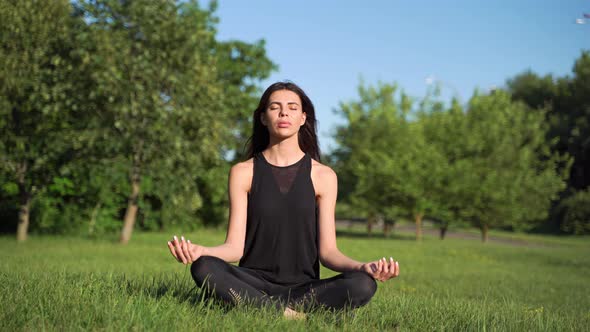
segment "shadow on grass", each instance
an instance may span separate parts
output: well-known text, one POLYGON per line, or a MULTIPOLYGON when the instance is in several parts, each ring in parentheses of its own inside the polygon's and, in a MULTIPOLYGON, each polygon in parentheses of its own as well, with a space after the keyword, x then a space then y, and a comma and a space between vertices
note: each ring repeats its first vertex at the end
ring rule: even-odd
POLYGON ((174 274, 159 274, 154 276, 145 276, 132 279, 124 275, 117 276, 117 282, 129 296, 147 296, 157 300, 167 297, 171 297, 175 299, 180 303, 188 303, 192 305, 202 305, 209 306, 209 300, 204 296, 204 292, 200 290, 190 276, 174 274))
MULTIPOLYGON (((224 303, 220 300, 205 297, 205 292, 198 288, 191 278, 187 278, 174 274, 161 274, 153 276, 145 275, 137 278, 121 275, 112 276, 108 282, 114 284, 117 289, 131 298, 135 298, 148 297, 158 301, 162 301, 166 298, 173 298, 178 304, 187 304, 201 309, 199 310, 212 310, 216 311, 222 315, 226 315, 235 310, 240 314, 241 310, 246 310, 246 314, 255 314, 266 313, 272 316, 283 316, 282 311, 278 312, 273 306, 262 308, 250 303, 243 303, 235 305, 224 303)), ((334 310, 321 306, 306 310, 303 310, 309 319, 321 320, 336 327, 343 327, 355 320, 356 309, 348 310, 334 310)))
POLYGON ((404 240, 415 241, 415 234, 405 234, 393 233, 386 237, 383 233, 379 232, 380 233, 375 233, 369 234, 365 232, 351 230, 337 229, 336 232, 337 237, 360 238, 366 239, 370 238, 383 239, 400 240, 404 240))

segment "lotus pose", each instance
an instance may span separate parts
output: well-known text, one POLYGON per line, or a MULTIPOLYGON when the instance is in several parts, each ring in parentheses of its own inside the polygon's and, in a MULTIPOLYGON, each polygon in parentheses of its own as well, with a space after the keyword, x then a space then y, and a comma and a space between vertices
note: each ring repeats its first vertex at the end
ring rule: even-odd
POLYGON ((391 258, 383 258, 370 262, 359 262, 344 255, 337 247, 335 225, 335 207, 337 195, 337 175, 331 168, 321 163, 316 131, 316 118, 312 102, 300 87, 290 82, 276 82, 265 90, 253 115, 253 133, 249 142, 248 159, 233 166, 229 174, 229 193, 230 209, 228 229, 225 244, 213 247, 205 247, 175 236, 168 243, 169 250, 180 263, 191 264, 191 272, 196 284, 210 296, 229 304, 247 302, 257 306, 274 306, 288 317, 301 317, 307 311, 320 306, 331 309, 356 308, 368 303, 378 288, 374 280, 383 281, 399 276, 399 264, 391 258), (319 263, 341 274, 327 279, 320 279, 319 263), (238 266, 229 263, 239 262, 238 266))

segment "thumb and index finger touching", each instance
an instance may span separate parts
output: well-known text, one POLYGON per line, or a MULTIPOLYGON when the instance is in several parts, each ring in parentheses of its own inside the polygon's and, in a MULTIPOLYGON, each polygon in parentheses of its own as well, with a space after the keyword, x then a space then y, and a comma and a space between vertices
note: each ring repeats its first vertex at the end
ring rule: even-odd
POLYGON ((389 279, 397 277, 399 274, 399 262, 395 261, 390 256, 390 259, 382 258, 376 261, 371 262, 366 264, 365 271, 377 280, 381 281, 385 281, 389 279))
POLYGON ((180 241, 175 235, 172 240, 167 242, 168 247, 171 253, 175 259, 179 262, 186 264, 192 262, 188 248, 190 243, 190 241, 187 242, 183 236, 180 241))

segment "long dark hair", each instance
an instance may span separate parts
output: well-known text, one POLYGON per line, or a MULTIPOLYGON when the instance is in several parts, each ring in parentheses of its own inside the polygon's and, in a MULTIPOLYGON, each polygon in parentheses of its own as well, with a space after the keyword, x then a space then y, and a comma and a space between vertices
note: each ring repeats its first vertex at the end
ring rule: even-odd
POLYGON ((298 140, 301 150, 308 154, 314 159, 321 163, 320 152, 316 131, 316 120, 314 107, 310 99, 300 87, 293 83, 288 81, 274 83, 267 88, 262 95, 258 105, 253 114, 253 130, 252 135, 247 142, 248 147, 247 152, 247 159, 251 158, 256 154, 265 150, 268 146, 270 141, 268 129, 262 123, 260 119, 261 113, 266 111, 271 94, 276 91, 281 90, 288 90, 294 92, 300 97, 302 104, 302 111, 306 113, 306 120, 303 126, 300 127, 298 134, 298 140))

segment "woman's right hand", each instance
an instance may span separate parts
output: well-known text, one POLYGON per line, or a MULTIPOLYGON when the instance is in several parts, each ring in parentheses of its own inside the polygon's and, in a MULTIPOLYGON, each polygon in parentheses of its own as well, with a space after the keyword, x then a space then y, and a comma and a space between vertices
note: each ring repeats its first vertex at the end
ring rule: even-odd
POLYGON ((180 241, 175 235, 172 241, 168 241, 168 247, 171 253, 179 263, 180 262, 184 264, 189 264, 193 262, 203 255, 204 251, 204 247, 200 245, 190 243, 190 240, 186 240, 182 235, 180 241))
POLYGON ((366 263, 361 266, 361 269, 370 275, 375 279, 381 281, 386 281, 390 279, 398 276, 400 272, 399 267, 399 262, 395 261, 390 257, 389 261, 383 257, 384 258, 372 262, 366 263))

